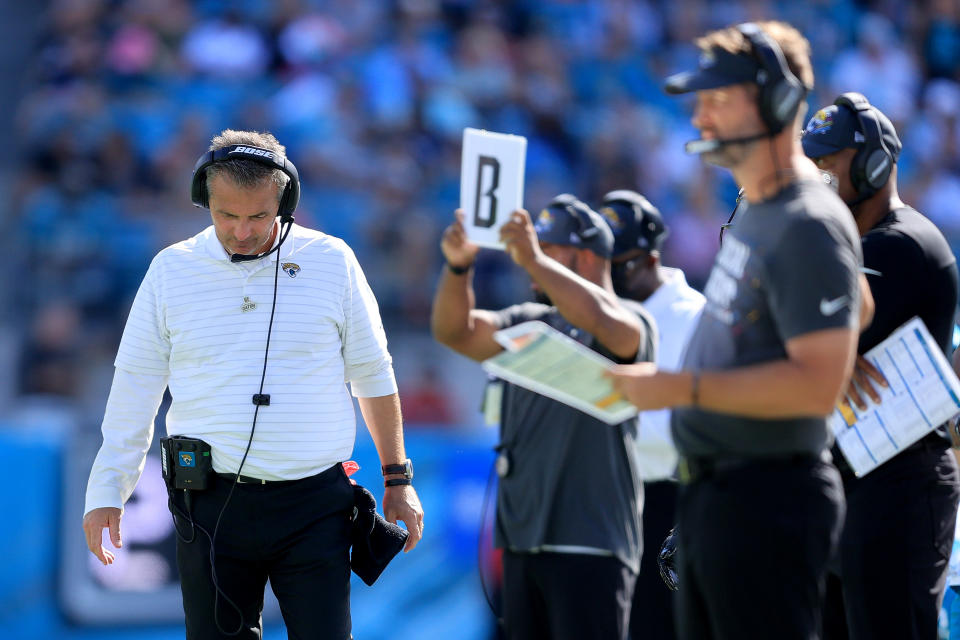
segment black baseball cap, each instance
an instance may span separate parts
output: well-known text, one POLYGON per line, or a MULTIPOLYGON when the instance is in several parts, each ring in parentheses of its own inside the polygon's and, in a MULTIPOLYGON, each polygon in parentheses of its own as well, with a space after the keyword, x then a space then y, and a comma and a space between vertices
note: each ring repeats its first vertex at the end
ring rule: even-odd
POLYGON ((709 89, 713 89, 748 82, 756 82, 760 66, 759 60, 751 53, 732 53, 719 47, 712 47, 702 51, 699 57, 697 70, 678 73, 667 77, 664 90, 671 94, 679 94, 709 89))
MULTIPOLYGON (((834 153, 843 149, 859 147, 866 141, 858 116, 850 109, 844 106, 833 104, 817 111, 807 123, 802 136, 802 144, 805 155, 811 158, 817 158, 834 153)), ((902 144, 892 123, 881 111, 873 107, 873 113, 879 123, 884 143, 896 163, 902 148, 902 144)), ((868 122, 868 126, 874 126, 868 122)))
POLYGON ((570 194, 559 194, 533 219, 539 242, 575 247, 579 249, 588 249, 602 258, 609 259, 612 254, 614 242, 613 233, 600 215, 574 196, 570 194))
POLYGON ((599 211, 612 230, 614 237, 613 255, 617 256, 637 248, 649 251, 658 251, 669 232, 658 209, 639 193, 631 190, 615 190, 604 195, 599 211))

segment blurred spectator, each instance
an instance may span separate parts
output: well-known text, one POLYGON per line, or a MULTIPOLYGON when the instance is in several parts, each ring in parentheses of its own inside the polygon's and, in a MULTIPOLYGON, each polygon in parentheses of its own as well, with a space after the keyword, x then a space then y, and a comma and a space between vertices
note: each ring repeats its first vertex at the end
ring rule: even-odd
POLYGON ((829 81, 835 95, 850 91, 856 91, 868 96, 871 102, 898 124, 906 122, 912 115, 915 107, 916 93, 921 79, 912 53, 900 42, 890 18, 874 13, 866 13, 860 19, 857 31, 857 44, 841 52, 835 61, 830 74, 829 81))
POLYGON ((923 42, 923 51, 929 76, 958 79, 957 75, 960 70, 960 4, 952 0, 934 0, 928 4, 929 20, 923 42))
POLYGON ((402 410, 405 423, 415 425, 451 425, 457 413, 451 405, 452 397, 449 391, 440 371, 433 365, 428 363, 423 365, 417 377, 410 381, 400 383, 400 394, 402 405, 402 410))
POLYGON ((80 356, 80 314, 78 309, 68 301, 61 300, 46 305, 35 315, 32 330, 24 347, 21 363, 21 393, 25 395, 46 395, 70 399, 78 392, 80 356))
POLYGON ((238 14, 227 12, 222 17, 201 21, 187 34, 182 47, 182 54, 189 67, 199 72, 230 77, 253 77, 263 73, 269 62, 269 52, 257 28, 243 20, 238 14))

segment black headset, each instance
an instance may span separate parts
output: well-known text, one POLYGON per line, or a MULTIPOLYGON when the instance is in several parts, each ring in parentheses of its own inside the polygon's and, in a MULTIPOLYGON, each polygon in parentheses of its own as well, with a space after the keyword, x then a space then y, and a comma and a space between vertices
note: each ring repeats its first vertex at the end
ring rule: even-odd
POLYGON ((857 118, 865 140, 851 160, 850 171, 851 184, 857 192, 859 200, 863 200, 872 196, 887 183, 895 163, 893 155, 884 141, 882 127, 877 111, 863 94, 855 92, 841 94, 833 104, 851 110, 857 118))
POLYGON ((758 100, 759 113, 770 134, 775 135, 779 133, 795 118, 798 108, 805 97, 807 90, 790 69, 778 44, 755 23, 743 23, 736 28, 747 38, 760 65, 756 80, 759 89, 758 100))
POLYGON ((300 197, 300 184, 298 171, 290 160, 270 150, 245 144, 237 144, 206 152, 196 161, 191 186, 191 199, 194 205, 201 208, 209 208, 209 195, 206 182, 206 170, 210 165, 235 160, 249 160, 281 171, 290 177, 281 196, 277 214, 283 223, 292 222, 294 212, 298 205, 300 197))

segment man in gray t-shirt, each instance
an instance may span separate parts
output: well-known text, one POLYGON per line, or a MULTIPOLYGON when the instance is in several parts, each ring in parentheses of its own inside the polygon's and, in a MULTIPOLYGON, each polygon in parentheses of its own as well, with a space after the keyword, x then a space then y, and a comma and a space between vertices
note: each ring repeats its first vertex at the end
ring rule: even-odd
MULTIPOLYGON (((503 618, 507 638, 627 640, 632 595, 641 553, 640 508, 643 496, 631 453, 637 427, 634 419, 612 427, 575 409, 521 387, 505 384, 502 403, 496 534, 496 547, 503 549, 503 618)), ((445 231, 441 246, 447 262, 434 299, 432 326, 436 340, 475 360, 481 361, 502 351, 492 334, 497 330, 530 320, 541 321, 618 363, 653 360, 656 336, 653 320, 638 304, 616 299, 609 270, 614 237, 601 216, 573 196, 560 195, 531 220, 526 211, 516 211, 500 232, 508 253, 530 275, 541 302, 519 304, 497 312, 473 308, 472 267, 478 248, 466 239, 461 216, 445 231)))
POLYGON ((768 22, 717 30, 696 41, 702 52, 699 69, 667 79, 668 92, 697 92, 693 121, 703 139, 687 146, 707 161, 730 168, 748 203, 724 238, 704 293, 708 299, 680 372, 658 371, 648 363, 618 367, 613 375, 616 387, 642 410, 673 406, 672 431, 679 454, 679 594, 676 618, 681 639, 768 638, 806 640, 819 637, 822 599, 827 563, 837 543, 844 507, 838 471, 829 461, 826 418, 843 392, 852 370, 859 328, 872 312, 868 287, 858 268, 861 258, 856 230, 842 202, 803 155, 799 141, 803 99, 813 80, 807 40, 786 23, 768 22))
MULTIPOLYGON (((833 191, 820 181, 793 182, 767 201, 741 207, 735 225, 726 234, 704 291, 708 302, 691 339, 683 366, 684 370, 700 371, 723 370, 787 358, 790 339, 826 329, 859 329, 859 318, 853 303, 858 292, 859 241, 849 212, 833 191)), ((673 410, 672 430, 679 450, 686 457, 754 457, 802 454, 818 455, 829 446, 826 422, 822 415, 748 416, 711 411, 703 407, 684 406, 673 410)))

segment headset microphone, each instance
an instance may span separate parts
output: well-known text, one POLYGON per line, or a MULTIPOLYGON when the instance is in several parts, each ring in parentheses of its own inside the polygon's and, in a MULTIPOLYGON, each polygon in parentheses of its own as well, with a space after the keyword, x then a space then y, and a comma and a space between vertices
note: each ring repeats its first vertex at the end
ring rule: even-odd
POLYGON ((750 142, 770 137, 772 135, 766 132, 756 134, 737 138, 719 139, 695 140, 686 143, 684 148, 687 154, 700 154, 718 151, 725 146, 750 142))

